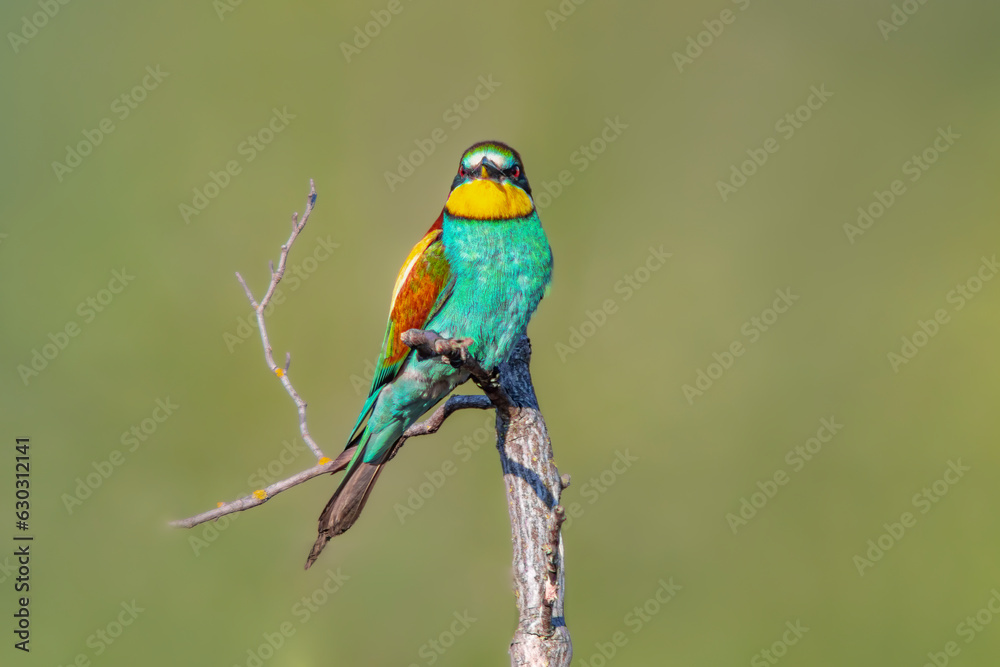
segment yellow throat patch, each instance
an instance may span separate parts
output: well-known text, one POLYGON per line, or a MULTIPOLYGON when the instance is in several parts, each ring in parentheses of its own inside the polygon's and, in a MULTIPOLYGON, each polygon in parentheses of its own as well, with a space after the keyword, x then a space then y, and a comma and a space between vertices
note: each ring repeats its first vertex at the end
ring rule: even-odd
POLYGON ((465 183, 451 192, 446 204, 446 209, 449 214, 460 217, 482 220, 494 220, 524 217, 530 214, 534 208, 531 198, 521 189, 511 184, 500 184, 490 180, 483 179, 465 183))

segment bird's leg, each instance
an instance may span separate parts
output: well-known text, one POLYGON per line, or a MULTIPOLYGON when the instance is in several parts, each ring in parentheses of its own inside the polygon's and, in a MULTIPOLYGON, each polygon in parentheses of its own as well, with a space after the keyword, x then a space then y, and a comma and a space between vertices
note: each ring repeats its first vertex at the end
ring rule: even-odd
POLYGON ((433 341, 432 346, 436 354, 442 355, 442 360, 450 363, 453 367, 458 368, 470 359, 468 348, 474 341, 470 338, 445 339, 440 337, 433 341))
POLYGON ((403 343, 418 353, 419 358, 440 357, 443 362, 449 363, 456 368, 466 368, 474 382, 478 385, 497 407, 510 407, 510 398, 500 386, 498 380, 498 368, 488 373, 473 355, 469 354, 468 348, 474 341, 468 338, 445 339, 434 331, 411 329, 402 333, 400 337, 403 343))
POLYGON ((441 361, 449 363, 457 368, 468 362, 471 357, 468 352, 468 348, 474 341, 470 338, 459 338, 451 339, 442 337, 434 331, 427 330, 411 329, 401 334, 401 340, 408 346, 416 350, 424 358, 434 356, 441 356, 441 361))

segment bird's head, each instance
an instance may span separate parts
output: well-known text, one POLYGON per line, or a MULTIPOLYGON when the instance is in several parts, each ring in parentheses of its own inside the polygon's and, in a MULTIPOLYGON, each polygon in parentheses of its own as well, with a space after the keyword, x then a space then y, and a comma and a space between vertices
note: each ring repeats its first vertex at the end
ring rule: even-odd
POLYGON ((445 207, 450 216, 479 220, 498 220, 527 217, 535 210, 530 189, 519 154, 507 145, 497 141, 488 141, 475 144, 464 152, 445 207))

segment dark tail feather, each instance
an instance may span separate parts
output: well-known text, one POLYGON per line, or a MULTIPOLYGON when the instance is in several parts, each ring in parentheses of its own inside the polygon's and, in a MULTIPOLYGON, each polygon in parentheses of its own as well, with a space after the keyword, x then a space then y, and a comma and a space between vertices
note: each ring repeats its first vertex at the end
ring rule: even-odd
POLYGON ((359 461, 347 475, 324 509, 319 519, 319 533, 305 564, 305 569, 309 569, 322 551, 330 539, 347 531, 358 520, 384 464, 365 463, 359 461))

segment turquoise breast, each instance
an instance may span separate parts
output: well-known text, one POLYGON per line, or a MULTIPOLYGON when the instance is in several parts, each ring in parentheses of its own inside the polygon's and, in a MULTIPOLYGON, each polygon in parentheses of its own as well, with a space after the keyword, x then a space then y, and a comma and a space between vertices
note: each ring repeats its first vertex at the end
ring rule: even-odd
POLYGON ((515 342, 524 330, 551 280, 552 254, 536 212, 527 217, 507 220, 483 221, 455 218, 445 213, 443 224, 443 243, 454 281, 453 291, 441 310, 430 322, 428 328, 448 337, 470 337, 476 342, 470 349, 485 368, 492 369, 509 356, 515 342))

